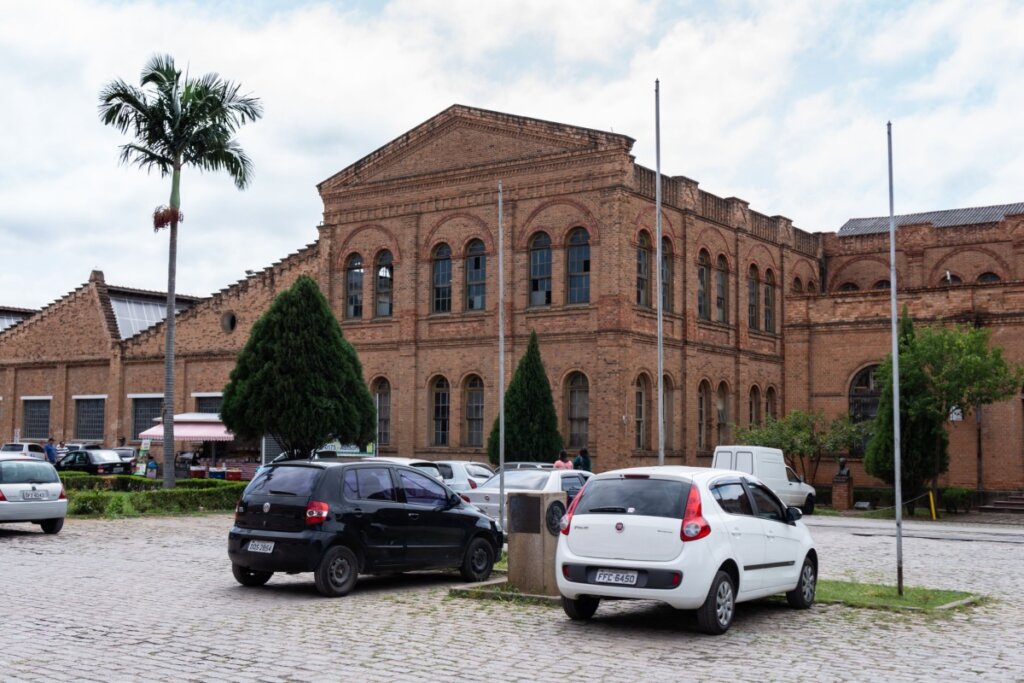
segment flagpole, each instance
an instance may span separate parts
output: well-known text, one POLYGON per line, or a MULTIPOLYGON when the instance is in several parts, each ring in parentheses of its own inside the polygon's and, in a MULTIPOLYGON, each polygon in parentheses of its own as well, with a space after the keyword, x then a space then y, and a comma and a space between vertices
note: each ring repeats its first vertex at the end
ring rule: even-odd
POLYGON ((655 84, 656 161, 656 267, 657 347, 657 393, 658 415, 658 465, 665 465, 664 402, 664 392, 663 379, 664 369, 662 284, 662 257, 662 197, 661 174, 660 135, 660 81, 656 79, 655 84))
POLYGON ((897 553, 897 581, 898 595, 903 597, 902 519, 902 486, 900 416, 900 383, 897 317, 896 243, 895 233, 893 177, 892 142, 891 122, 887 122, 889 197, 890 281, 891 327, 892 346, 893 408, 894 482, 897 553))
POLYGON ((502 531, 505 532, 505 475, 504 471, 505 453, 505 414, 504 410, 505 380, 505 317, 504 312, 503 221, 503 193, 502 182, 498 181, 498 321, 499 337, 498 341, 499 375, 498 389, 499 403, 499 521, 503 526, 502 531))

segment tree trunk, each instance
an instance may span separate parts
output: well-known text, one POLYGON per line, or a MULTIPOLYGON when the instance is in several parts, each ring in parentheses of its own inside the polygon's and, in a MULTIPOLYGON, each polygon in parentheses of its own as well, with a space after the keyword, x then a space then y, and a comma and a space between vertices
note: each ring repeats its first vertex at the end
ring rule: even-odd
POLYGON ((164 461, 163 484, 164 488, 173 488, 175 484, 175 459, 173 418, 174 414, 175 324, 176 302, 175 298, 176 278, 176 250, 178 219, 178 211, 180 204, 180 168, 175 168, 172 179, 171 207, 174 211, 170 225, 168 277, 165 328, 165 386, 163 412, 163 439, 164 461))

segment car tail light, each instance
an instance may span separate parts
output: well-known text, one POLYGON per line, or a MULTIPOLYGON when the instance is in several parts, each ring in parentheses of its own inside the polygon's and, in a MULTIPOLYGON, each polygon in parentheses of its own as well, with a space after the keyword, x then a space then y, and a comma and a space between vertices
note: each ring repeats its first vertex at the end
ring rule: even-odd
POLYGON ((319 501, 310 501, 307 505, 305 516, 307 525, 312 525, 319 524, 327 519, 329 511, 329 504, 319 501))
POLYGON ((0 502, 6 502, 6 499, 2 491, 0 491, 0 502))
POLYGON ((104 467, 101 466, 97 468, 97 474, 101 474, 99 475, 105 474, 106 471, 104 467))
POLYGON ((703 518, 699 491, 696 485, 692 483, 689 493, 684 515, 681 526, 681 540, 685 542, 700 539, 710 534, 711 528, 707 520, 703 518))
POLYGON ((586 482, 572 501, 560 522, 560 529, 562 534, 569 535, 572 517, 579 502, 582 498, 586 488, 587 484, 586 482))
MULTIPOLYGON (((62 484, 58 500, 65 500, 67 499, 64 487, 62 484)), ((0 494, 0 500, 2 500, 2 494, 0 494)))
POLYGON ((235 513, 234 517, 236 522, 240 521, 243 512, 242 501, 241 497, 236 503, 235 509, 235 513))
POLYGON ((467 480, 471 489, 476 489, 478 486, 477 482, 471 478, 467 480))
POLYGON ((463 494, 460 494, 460 498, 465 502, 467 503, 471 503, 471 501, 469 497, 463 494))

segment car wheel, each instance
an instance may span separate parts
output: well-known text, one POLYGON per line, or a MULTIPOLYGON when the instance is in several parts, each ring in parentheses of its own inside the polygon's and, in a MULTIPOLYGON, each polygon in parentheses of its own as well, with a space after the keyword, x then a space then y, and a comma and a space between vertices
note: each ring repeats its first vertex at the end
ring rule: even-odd
POLYGON ((815 505, 815 499, 813 495, 808 495, 802 508, 803 515, 812 515, 814 511, 815 505))
POLYGON ((562 596, 561 601, 563 609, 567 616, 572 620, 587 621, 593 617, 599 605, 600 598, 589 596, 583 596, 573 599, 562 596))
POLYGON ((56 518, 42 521, 40 524, 42 531, 47 534, 58 534, 64 525, 64 518, 56 518))
POLYGON ((460 569, 460 573, 465 580, 475 582, 486 580, 491 575, 494 561, 494 551, 491 545, 485 539, 477 537, 470 542, 460 569))
POLYGON ((355 585, 358 574, 358 560, 354 552, 345 546, 334 546, 325 553, 314 573, 316 588, 323 595, 329 597, 341 597, 349 593, 355 585))
POLYGON ((786 597, 790 606, 799 609, 809 609, 812 605, 815 597, 816 589, 816 581, 817 575, 816 568, 810 556, 804 559, 797 585, 793 590, 786 593, 786 597))
POLYGON ((258 587, 264 585, 272 576, 274 572, 258 571, 233 563, 232 568, 233 575, 238 583, 244 586, 251 587, 258 587))
POLYGON ((719 570, 716 574, 704 604, 697 611, 698 628, 701 632, 712 635, 719 635, 726 632, 731 625, 735 611, 735 591, 732 579, 727 572, 719 570))

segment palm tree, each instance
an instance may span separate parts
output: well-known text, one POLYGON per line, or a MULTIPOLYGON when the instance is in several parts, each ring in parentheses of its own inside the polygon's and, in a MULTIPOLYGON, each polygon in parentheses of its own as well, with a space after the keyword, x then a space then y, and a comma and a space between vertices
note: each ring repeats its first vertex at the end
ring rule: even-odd
POLYGON ((121 147, 120 162, 149 170, 159 169, 161 176, 171 176, 172 184, 169 206, 154 211, 154 229, 170 227, 166 320, 165 389, 163 408, 164 488, 174 487, 174 347, 177 226, 183 219, 180 209, 180 182, 182 169, 187 166, 213 171, 226 170, 240 189, 244 189, 252 177, 252 162, 233 137, 239 126, 262 117, 262 105, 258 98, 240 94, 240 86, 211 73, 196 79, 184 78, 169 55, 156 55, 143 67, 138 88, 118 79, 107 84, 100 93, 99 111, 102 122, 134 137, 134 141, 121 147))

